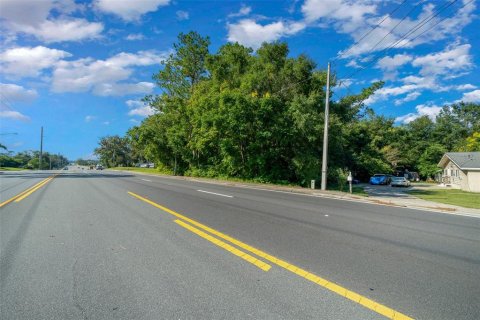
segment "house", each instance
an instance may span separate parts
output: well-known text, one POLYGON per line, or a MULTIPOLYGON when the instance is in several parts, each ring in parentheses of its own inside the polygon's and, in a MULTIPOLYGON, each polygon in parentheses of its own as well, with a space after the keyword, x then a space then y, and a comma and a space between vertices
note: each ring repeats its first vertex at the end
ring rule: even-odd
POLYGON ((441 182, 447 186, 473 192, 480 192, 480 152, 448 152, 450 153, 445 153, 438 164, 438 167, 442 168, 443 170, 441 174, 441 182))

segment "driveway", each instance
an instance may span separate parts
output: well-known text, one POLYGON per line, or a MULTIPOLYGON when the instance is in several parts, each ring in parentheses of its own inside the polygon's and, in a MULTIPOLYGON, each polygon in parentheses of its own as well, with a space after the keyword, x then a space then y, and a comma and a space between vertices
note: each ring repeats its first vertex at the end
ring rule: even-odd
POLYGON ((429 201, 418 198, 408 193, 411 190, 422 190, 434 188, 442 188, 437 185, 424 183, 416 183, 409 187, 394 187, 382 185, 374 185, 364 184, 364 191, 368 193, 369 200, 377 203, 397 206, 423 209, 446 212, 454 214, 462 214, 480 216, 480 210, 476 209, 466 208, 458 206, 429 201))

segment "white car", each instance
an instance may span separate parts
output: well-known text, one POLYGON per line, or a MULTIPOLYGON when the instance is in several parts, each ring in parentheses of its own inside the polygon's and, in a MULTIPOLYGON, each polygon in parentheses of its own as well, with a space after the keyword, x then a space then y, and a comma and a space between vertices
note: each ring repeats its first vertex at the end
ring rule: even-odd
POLYGON ((393 177, 392 176, 390 185, 393 187, 399 186, 400 187, 408 187, 410 186, 410 182, 407 178, 403 177, 393 177))

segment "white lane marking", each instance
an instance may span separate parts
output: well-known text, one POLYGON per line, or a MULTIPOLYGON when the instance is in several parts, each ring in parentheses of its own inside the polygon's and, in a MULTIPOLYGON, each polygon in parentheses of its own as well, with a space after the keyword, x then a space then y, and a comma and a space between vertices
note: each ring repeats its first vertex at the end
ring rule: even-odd
POLYGON ((145 179, 141 179, 141 180, 149 182, 151 182, 151 180, 145 179))
POLYGON ((234 197, 230 195, 221 194, 207 191, 202 190, 198 190, 196 191, 200 192, 216 195, 225 197, 232 198, 234 197))

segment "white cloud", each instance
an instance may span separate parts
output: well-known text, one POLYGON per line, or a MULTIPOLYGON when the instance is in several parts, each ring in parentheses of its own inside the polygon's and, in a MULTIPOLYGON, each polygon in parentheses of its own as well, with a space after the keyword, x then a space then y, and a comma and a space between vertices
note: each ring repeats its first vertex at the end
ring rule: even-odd
POLYGON ((258 24, 254 19, 243 19, 236 23, 227 23, 228 31, 228 41, 233 42, 238 42, 243 45, 254 48, 258 48, 263 42, 269 42, 277 40, 280 38, 298 33, 307 26, 301 22, 279 21, 264 25, 258 24))
POLYGON ((168 53, 160 53, 153 51, 140 51, 136 53, 120 53, 106 60, 95 60, 91 58, 87 58, 71 61, 61 61, 57 63, 53 72, 52 90, 55 92, 86 92, 92 90, 94 94, 105 96, 108 95, 123 95, 137 93, 150 93, 154 85, 148 82, 130 83, 118 83, 129 79, 133 72, 133 67, 138 66, 146 66, 156 64, 160 64, 168 55, 168 53))
POLYGON ((87 115, 85 118, 85 122, 88 122, 86 123, 90 122, 96 118, 95 116, 91 115, 87 115))
POLYGON ((101 11, 108 13, 117 15, 126 21, 130 21, 139 20, 142 15, 147 13, 156 11, 159 7, 168 5, 170 2, 170 0, 133 0, 129 1, 115 0, 95 0, 95 7, 101 11))
POLYGON ((130 116, 137 116, 146 117, 154 114, 155 110, 149 105, 144 103, 144 102, 137 100, 127 100, 126 102, 127 106, 132 109, 128 112, 129 117, 130 116))
POLYGON ((383 70, 390 71, 396 70, 399 67, 411 61, 412 59, 413 58, 409 55, 405 54, 399 54, 392 56, 393 57, 387 56, 381 59, 377 62, 377 67, 383 70))
POLYGON ((95 38, 99 36, 103 29, 103 23, 91 22, 84 19, 70 17, 68 15, 77 10, 78 6, 74 1, 46 0, 26 1, 6 0, 2 0, 0 16, 4 21, 4 25, 9 32, 14 34, 21 33, 32 35, 41 40, 47 42, 74 41, 95 38), (52 12, 57 13, 52 16, 52 12))
POLYGON ((19 47, 8 49, 0 53, 0 66, 3 73, 14 78, 29 77, 35 77, 39 75, 42 70, 53 67, 58 62, 62 59, 71 56, 71 54, 62 50, 52 49, 41 46, 35 47, 19 47))
POLYGON ((305 17, 306 21, 310 23, 322 18, 356 22, 364 20, 365 15, 376 13, 376 5, 369 4, 364 1, 333 0, 332 0, 306 0, 302 6, 301 10, 305 17))
POLYGON ((467 90, 476 89, 477 87, 477 86, 470 84, 464 84, 460 85, 457 85, 455 88, 455 89, 460 91, 467 90))
POLYGON ((245 16, 250 14, 252 9, 250 8, 252 7, 247 6, 243 4, 242 3, 241 7, 237 13, 233 13, 228 15, 229 18, 239 17, 241 16, 245 16))
POLYGON ((29 117, 24 115, 19 112, 11 110, 0 110, 0 118, 3 118, 15 120, 25 121, 25 122, 30 120, 30 118, 29 117))
POLYGON ((418 98, 421 94, 421 92, 415 91, 413 92, 411 92, 404 97, 405 98, 395 100, 394 104, 397 106, 398 106, 406 102, 412 101, 418 98))
POLYGON ((36 90, 29 89, 25 89, 24 87, 14 84, 0 83, 0 91, 2 100, 5 100, 11 103, 16 102, 30 102, 37 98, 38 94, 36 90))
POLYGON ((38 26, 25 25, 17 27, 16 30, 25 33, 33 35, 39 39, 49 43, 67 41, 77 41, 85 39, 91 39, 98 38, 103 29, 103 24, 94 22, 89 22, 84 19, 61 19, 56 20, 46 20, 38 26))
POLYGON ((188 20, 189 18, 189 13, 186 11, 184 11, 180 10, 176 12, 176 14, 177 20, 181 21, 184 20, 188 20))
POLYGON ((398 54, 392 57, 388 56, 381 59, 377 62, 376 67, 381 69, 384 73, 384 80, 395 80, 398 74, 398 68, 408 63, 413 59, 410 55, 404 54, 398 54))
POLYGON ((372 31, 368 36, 362 39, 360 43, 340 52, 341 56, 346 57, 363 54, 372 51, 380 51, 397 42, 394 48, 411 48, 424 43, 429 43, 447 38, 459 33, 462 29, 472 21, 475 16, 475 1, 467 4, 469 0, 462 0, 465 7, 456 10, 452 17, 448 18, 452 11, 447 11, 430 20, 412 33, 408 34, 411 30, 436 13, 440 4, 436 2, 423 4, 422 11, 414 18, 409 17, 402 21, 401 16, 397 18, 388 15, 378 16, 374 15, 380 2, 364 0, 355 1, 345 0, 307 0, 302 8, 305 17, 313 22, 318 19, 328 22, 327 26, 333 25, 338 32, 350 35, 356 43, 368 32, 372 31), (383 20, 385 20, 374 31, 370 30, 383 20), (338 14, 339 10, 348 13, 343 16, 338 14), (401 40, 406 33, 408 39, 401 40), (378 43, 384 36, 384 40, 378 43))
POLYGON ((461 101, 465 102, 480 103, 480 90, 475 90, 473 91, 464 93, 462 98, 455 102, 459 102, 461 101))
POLYGON ((443 51, 426 55, 422 57, 419 57, 413 60, 412 65, 416 67, 420 67, 420 74, 426 76, 430 75, 437 76, 469 70, 472 66, 472 57, 469 53, 471 46, 470 44, 456 45, 458 44, 452 44, 443 51))
POLYGON ((416 106, 416 113, 410 113, 396 118, 395 121, 396 122, 408 123, 422 116, 427 116, 433 121, 435 121, 437 116, 443 108, 435 105, 428 106, 430 105, 421 104, 416 106))
POLYGON ((125 37, 125 40, 132 41, 141 40, 145 39, 145 36, 143 34, 139 33, 140 34, 130 34, 126 36, 128 37, 125 37))
POLYGON ((107 125, 110 125, 110 121, 105 121, 101 124, 107 125))
POLYGON ((121 96, 133 94, 147 94, 152 92, 155 85, 149 82, 140 82, 136 83, 104 83, 97 85, 93 90, 93 94, 101 96, 121 96))

